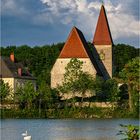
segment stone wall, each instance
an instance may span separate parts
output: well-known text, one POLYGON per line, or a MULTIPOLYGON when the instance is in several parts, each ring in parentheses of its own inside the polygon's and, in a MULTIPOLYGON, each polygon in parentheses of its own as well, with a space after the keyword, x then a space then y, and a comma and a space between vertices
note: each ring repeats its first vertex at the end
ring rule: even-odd
MULTIPOLYGON (((65 70, 65 68, 70 61, 71 58, 58 58, 55 63, 52 69, 51 74, 51 86, 52 88, 56 88, 58 86, 56 85, 61 85, 64 78, 65 70)), ((82 68, 84 72, 89 72, 87 73, 91 74, 94 78, 96 74, 96 71, 92 63, 91 64, 91 60, 88 58, 79 58, 79 60, 83 61, 83 68, 82 68)))
POLYGON ((95 107, 108 108, 110 108, 116 105, 115 101, 114 103, 108 102, 86 102, 80 103, 82 102, 77 102, 76 101, 75 106, 80 107, 78 106, 87 107, 94 108, 95 107))
POLYGON ((113 66, 112 62, 113 64, 112 59, 112 45, 95 45, 95 47, 99 55, 101 54, 99 53, 103 53, 105 58, 105 59, 102 60, 103 63, 111 78, 112 78, 112 66, 113 68, 112 64, 113 66))
POLYGON ((9 103, 5 104, 1 104, 0 102, 0 109, 18 109, 19 107, 19 105, 17 104, 9 104, 11 103, 7 104, 9 103))

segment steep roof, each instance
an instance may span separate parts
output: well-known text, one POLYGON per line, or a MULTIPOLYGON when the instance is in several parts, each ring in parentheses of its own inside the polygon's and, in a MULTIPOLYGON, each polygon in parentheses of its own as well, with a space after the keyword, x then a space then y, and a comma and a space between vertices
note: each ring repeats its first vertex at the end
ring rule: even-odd
POLYGON ((36 79, 36 78, 32 76, 32 75, 27 72, 22 64, 23 63, 19 63, 13 62, 9 59, 11 58, 0 56, 0 68, 1 66, 0 71, 0 77, 3 78, 14 78, 29 79, 36 79), (18 68, 22 68, 20 69, 24 70, 24 73, 22 73, 21 77, 18 73, 18 68))
POLYGON ((93 41, 94 46, 95 45, 109 45, 113 44, 112 38, 108 22, 104 6, 102 4, 101 8, 97 24, 95 33, 93 41))
POLYGON ((86 51, 87 44, 85 39, 82 33, 78 28, 74 27, 73 27, 65 44, 59 56, 59 58, 87 58, 89 57, 86 51))

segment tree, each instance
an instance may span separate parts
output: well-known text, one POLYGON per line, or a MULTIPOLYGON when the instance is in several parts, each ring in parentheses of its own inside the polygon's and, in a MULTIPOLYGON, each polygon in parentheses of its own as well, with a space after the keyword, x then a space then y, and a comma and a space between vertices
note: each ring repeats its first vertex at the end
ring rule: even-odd
POLYGON ((74 82, 73 87, 77 93, 78 92, 80 94, 81 94, 82 99, 81 97, 81 102, 83 102, 83 100, 86 95, 87 92, 90 96, 93 96, 93 92, 95 95, 95 84, 96 82, 94 78, 93 80, 93 77, 89 74, 86 72, 82 72, 79 76, 79 78, 74 82))
POLYGON ((9 83, 4 83, 4 81, 2 80, 0 80, 0 93, 1 101, 3 102, 6 98, 9 94, 10 95, 11 90, 8 84, 9 83))
POLYGON ((109 79, 105 81, 103 85, 103 92, 107 95, 107 99, 112 102, 118 102, 120 99, 120 95, 119 94, 120 92, 117 81, 114 79, 109 79))
POLYGON ((113 55, 115 70, 114 72, 115 76, 118 76, 120 71, 124 68, 125 64, 127 64, 131 59, 136 57, 139 56, 139 51, 140 49, 138 48, 133 47, 133 46, 122 44, 116 44, 118 45, 114 45, 113 48, 113 55))
MULTIPOLYGON (((83 72, 82 70, 83 62, 75 58, 74 59, 73 57, 67 65, 65 69, 66 70, 64 76, 64 80, 61 86, 58 86, 58 90, 62 93, 68 93, 72 94, 73 100, 76 95, 77 92, 82 98, 81 97, 81 102, 83 102, 84 97, 87 92, 94 93, 94 82, 95 84, 93 77, 89 74, 87 72, 83 72)), ((74 103, 74 100, 73 101, 74 103)))
POLYGON ((24 104, 27 109, 31 109, 31 108, 33 104, 33 102, 36 98, 38 94, 38 93, 35 91, 34 86, 31 82, 26 82, 24 86, 23 87, 21 86, 18 88, 15 94, 15 98, 21 105, 24 104))
POLYGON ((65 69, 66 73, 65 71, 64 78, 64 83, 71 83, 77 80, 79 77, 83 72, 82 70, 83 62, 79 60, 76 58, 72 58, 68 64, 67 65, 65 69))
POLYGON ((121 129, 117 135, 122 135, 127 137, 121 140, 139 140, 139 126, 130 125, 126 125, 120 124, 120 125, 123 129, 122 131, 121 129))
POLYGON ((129 105, 130 111, 134 111, 135 107, 136 108, 138 109, 139 101, 139 93, 140 89, 139 84, 140 80, 139 82, 140 64, 140 57, 137 57, 133 59, 126 64, 124 68, 119 74, 120 76, 128 86, 129 103, 129 105))
POLYGON ((45 81, 42 81, 40 85, 39 84, 38 93, 39 104, 44 106, 46 109, 46 107, 50 108, 52 104, 52 100, 51 91, 50 87, 47 85, 45 81))
POLYGON ((96 77, 95 81, 95 85, 94 88, 96 92, 96 99, 100 101, 104 101, 117 102, 120 100, 120 96, 119 93, 120 95, 120 90, 119 90, 117 81, 114 79, 102 80, 104 79, 100 77, 96 77))

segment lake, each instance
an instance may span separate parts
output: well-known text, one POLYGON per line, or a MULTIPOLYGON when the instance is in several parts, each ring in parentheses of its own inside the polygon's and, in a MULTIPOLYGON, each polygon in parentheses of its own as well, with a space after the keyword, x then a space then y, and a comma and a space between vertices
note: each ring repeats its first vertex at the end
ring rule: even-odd
POLYGON ((119 140, 120 138, 121 137, 116 135, 119 130, 121 129, 119 125, 120 124, 131 124, 138 125, 140 120, 136 119, 86 119, 2 119, 1 122, 1 126, 0 130, 1 136, 1 140, 23 140, 23 136, 21 134, 27 130, 30 135, 32 136, 32 140, 119 140))

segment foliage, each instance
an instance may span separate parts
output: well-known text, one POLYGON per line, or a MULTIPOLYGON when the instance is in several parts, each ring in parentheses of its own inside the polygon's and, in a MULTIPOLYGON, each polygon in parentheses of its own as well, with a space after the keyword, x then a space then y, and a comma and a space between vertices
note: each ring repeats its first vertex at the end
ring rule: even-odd
POLYGON ((123 70, 121 71, 119 75, 120 75, 120 76, 128 86, 129 102, 130 111, 134 111, 136 108, 138 112, 139 101, 138 96, 139 98, 139 93, 140 87, 139 89, 139 84, 140 80, 139 82, 140 64, 140 57, 135 57, 137 58, 132 59, 132 61, 129 61, 125 66, 123 70))
POLYGON ((11 90, 8 83, 4 83, 4 81, 2 80, 0 80, 0 96, 2 103, 6 98, 9 94, 10 95, 11 90))
POLYGON ((64 81, 62 85, 58 87, 58 90, 62 93, 69 93, 73 94, 73 98, 76 92, 77 93, 82 96, 81 101, 82 103, 85 96, 86 92, 90 93, 93 97, 93 95, 95 96, 96 94, 96 100, 100 101, 104 101, 119 102, 119 101, 121 98, 119 93, 120 91, 118 87, 118 84, 116 80, 114 79, 109 79, 105 81, 100 77, 93 78, 91 75, 86 72, 83 72, 82 69, 82 65, 83 63, 79 60, 75 58, 73 58, 68 64, 65 69, 66 69, 66 71, 64 75, 64 81))
POLYGON ((103 85, 103 90, 107 95, 108 100, 112 102, 118 102, 120 99, 120 93, 119 95, 120 91, 121 90, 119 90, 117 81, 114 79, 108 79, 108 81, 107 79, 103 85))
POLYGON ((64 78, 64 83, 71 83, 78 79, 80 75, 81 75, 83 71, 82 70, 83 62, 79 60, 76 58, 72 58, 68 64, 67 65, 65 69, 66 73, 65 71, 64 78))
POLYGON ((26 82, 24 86, 22 87, 23 86, 18 87, 18 88, 15 94, 15 98, 20 104, 21 105, 25 106, 25 108, 31 109, 31 108, 33 104, 33 101, 37 98, 35 97, 39 94, 35 91, 34 85, 30 82, 26 82))
POLYGON ((101 101, 106 100, 104 101, 118 102, 120 99, 120 90, 119 90, 117 81, 114 79, 109 79, 105 81, 106 80, 104 80, 100 77, 96 77, 95 81, 94 84, 95 82, 94 88, 96 92, 96 94, 97 100, 101 101))
POLYGON ((75 98, 75 93, 77 93, 82 96, 81 101, 82 103, 83 101, 83 99, 87 91, 90 91, 92 94, 94 91, 94 80, 92 76, 86 72, 83 72, 82 70, 83 62, 79 60, 76 58, 72 58, 68 64, 67 65, 65 69, 66 70, 64 76, 64 80, 61 86, 58 86, 58 88, 59 92, 64 93, 71 93, 73 98, 74 96, 75 98))
POLYGON ((114 71, 114 75, 117 76, 118 76, 120 71, 124 68, 125 64, 127 63, 134 58, 138 56, 139 56, 139 50, 140 50, 139 48, 135 48, 129 45, 121 44, 116 44, 118 45, 114 45, 113 48, 113 60, 115 68, 114 71))
POLYGON ((42 81, 38 88, 37 93, 38 91, 38 95, 36 100, 40 101, 39 102, 40 105, 41 103, 41 108, 45 108, 43 109, 49 108, 53 108, 55 101, 56 103, 58 99, 57 96, 57 92, 53 90, 48 86, 50 85, 47 85, 45 81, 42 81))
POLYGON ((130 125, 121 125, 123 124, 119 125, 124 129, 122 130, 120 130, 118 134, 119 135, 123 135, 127 137, 121 140, 138 140, 139 138, 139 127, 138 126, 130 125))

